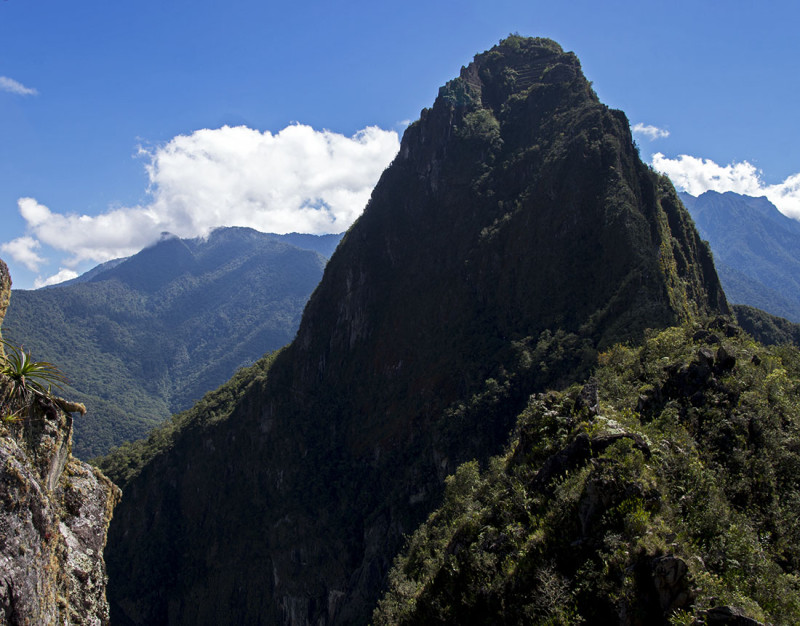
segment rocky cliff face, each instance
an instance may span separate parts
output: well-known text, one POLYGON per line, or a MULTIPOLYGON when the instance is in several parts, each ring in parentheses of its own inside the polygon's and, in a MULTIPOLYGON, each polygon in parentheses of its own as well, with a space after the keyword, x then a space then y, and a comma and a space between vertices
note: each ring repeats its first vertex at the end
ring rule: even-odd
POLYGON ((594 363, 597 347, 642 336, 644 330, 728 309, 710 257, 670 184, 640 162, 624 114, 601 105, 582 73, 577 59, 553 42, 512 37, 474 59, 405 133, 399 155, 383 175, 362 218, 347 233, 308 304, 296 340, 275 359, 266 379, 257 377, 231 411, 187 424, 167 448, 152 458, 125 489, 126 496, 112 524, 108 551, 112 613, 123 623, 366 623, 404 534, 412 532, 440 500, 444 478, 463 460, 488 458, 505 444, 512 421, 531 393, 582 378, 594 363))
MULTIPOLYGON (((0 260, 0 324, 2 324, 10 299, 12 283, 8 269, 5 263, 0 260)), ((5 354, 3 346, 0 342, 0 357, 5 354)), ((0 338, 2 338, 1 333, 0 338)))
MULTIPOLYGON (((106 575, 102 554, 106 541, 106 532, 120 492, 100 471, 71 457, 72 416, 64 409, 78 409, 67 402, 41 399, 16 406, 13 417, 7 398, 8 383, 0 377, 3 396, 3 413, 0 425, 0 624, 19 625, 84 624, 95 625, 108 623, 108 606, 105 595, 106 575)), ((0 315, 4 312, 9 297, 11 284, 6 266, 0 260, 0 315)))

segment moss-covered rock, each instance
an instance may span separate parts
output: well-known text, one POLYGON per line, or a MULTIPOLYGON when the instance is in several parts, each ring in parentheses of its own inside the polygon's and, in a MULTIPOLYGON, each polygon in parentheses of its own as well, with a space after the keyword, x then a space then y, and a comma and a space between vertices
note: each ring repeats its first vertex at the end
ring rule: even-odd
POLYGON ((524 624, 616 623, 621 624, 795 624, 800 620, 798 529, 800 473, 800 351, 787 347, 765 348, 721 319, 701 327, 691 324, 651 334, 640 348, 617 345, 603 353, 592 384, 599 390, 599 411, 586 411, 579 387, 533 396, 518 418, 515 434, 505 452, 491 460, 483 473, 472 463, 462 466, 449 478, 443 503, 414 534, 389 575, 390 586, 374 615, 375 624, 489 623, 524 624), (642 390, 647 390, 652 400, 642 406, 642 390))

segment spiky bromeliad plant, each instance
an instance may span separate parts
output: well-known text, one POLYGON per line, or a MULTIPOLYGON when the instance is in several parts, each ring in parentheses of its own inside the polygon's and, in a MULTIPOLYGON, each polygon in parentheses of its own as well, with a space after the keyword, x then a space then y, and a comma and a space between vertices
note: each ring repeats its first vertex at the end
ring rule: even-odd
POLYGON ((7 353, 4 357, 0 357, 0 372, 4 379, 5 387, 0 404, 0 413, 4 421, 14 421, 15 417, 31 397, 40 399, 49 398, 53 387, 61 389, 61 383, 65 383, 67 379, 63 372, 52 363, 32 360, 31 355, 22 348, 0 339, 5 348, 7 353), (11 411, 15 406, 17 411, 11 411))

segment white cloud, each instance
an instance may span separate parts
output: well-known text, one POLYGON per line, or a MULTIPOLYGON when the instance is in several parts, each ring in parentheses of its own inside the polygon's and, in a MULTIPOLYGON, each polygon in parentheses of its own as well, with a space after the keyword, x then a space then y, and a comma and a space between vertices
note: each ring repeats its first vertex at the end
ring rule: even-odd
POLYGON ((266 232, 335 233, 345 231, 362 212, 379 177, 400 148, 397 132, 368 127, 350 137, 297 124, 290 126, 275 134, 254 130, 243 126, 201 130, 174 138, 165 145, 152 149, 140 149, 149 179, 150 202, 143 206, 117 208, 95 216, 57 213, 32 198, 19 198, 18 207, 34 240, 71 254, 61 262, 70 268, 85 260, 99 262, 132 254, 158 239, 161 232, 167 231, 181 237, 201 236, 218 226, 245 226, 266 232))
POLYGON ((0 244, 0 251, 9 254, 15 261, 24 265, 32 271, 36 271, 46 260, 39 255, 35 250, 41 247, 40 242, 29 236, 23 236, 6 243, 0 244))
POLYGON ((761 179, 761 171, 747 161, 721 166, 711 160, 681 154, 676 159, 671 159, 660 153, 655 153, 652 159, 652 165, 656 170, 669 176, 677 187, 695 196, 710 190, 721 192, 730 191, 755 197, 766 196, 783 214, 800 220, 800 173, 792 175, 780 183, 768 185, 761 179))
POLYGON ((35 89, 27 87, 15 80, 4 76, 0 76, 0 91, 4 91, 18 95, 37 95, 38 91, 35 89))
POLYGON ((633 133, 643 135, 649 138, 650 141, 661 138, 667 138, 670 134, 668 130, 659 128, 652 125, 645 125, 642 123, 636 123, 631 129, 633 133))
POLYGON ((158 219, 145 208, 138 207, 117 209, 95 216, 79 215, 65 215, 53 212, 47 207, 39 203, 33 198, 19 198, 18 203, 20 213, 27 222, 29 230, 35 235, 37 243, 41 242, 57 250, 68 252, 72 255, 62 261, 65 265, 73 267, 82 261, 89 260, 99 262, 133 254, 158 238, 158 219))
POLYGON ((58 284, 62 282, 76 278, 79 274, 73 270, 65 268, 60 268, 60 271, 54 275, 44 279, 37 277, 34 281, 34 288, 38 289, 46 286, 58 284))

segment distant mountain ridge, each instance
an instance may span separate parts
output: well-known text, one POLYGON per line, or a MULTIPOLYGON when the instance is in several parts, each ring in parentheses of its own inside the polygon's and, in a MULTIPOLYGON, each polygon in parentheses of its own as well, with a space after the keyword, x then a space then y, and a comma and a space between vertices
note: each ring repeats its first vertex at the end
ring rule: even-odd
POLYGON ((204 394, 229 378, 237 368, 253 363, 266 352, 280 348, 293 338, 305 303, 321 277, 327 254, 337 245, 342 235, 272 235, 245 228, 220 228, 203 238, 183 239, 168 235, 132 257, 108 262, 67 283, 33 291, 14 290, 5 323, 5 336, 31 350, 37 359, 55 361, 75 383, 68 393, 88 406, 88 416, 75 421, 74 443, 76 455, 86 458, 102 454, 124 441, 141 438, 153 427, 177 411, 184 410, 204 394))
POLYGON ((697 198, 683 192, 678 195, 691 214, 701 236, 708 241, 714 254, 715 264, 729 302, 753 306, 795 322, 800 322, 800 222, 784 215, 765 197, 752 197, 730 192, 707 191, 697 198))
MULTIPOLYGON (((327 259, 332 255, 344 233, 319 235, 292 232, 285 234, 262 233, 273 239, 289 244, 301 249, 315 251, 327 259)), ((104 274, 133 257, 122 257, 107 261, 98 265, 77 277, 45 288, 50 288, 103 279, 104 274)), ((251 229, 240 227, 221 227, 213 230, 210 234, 215 233, 215 237, 219 236, 219 231, 229 228, 235 231, 243 232, 251 229)), ((147 246, 144 250, 152 247, 163 241, 179 237, 165 231, 160 241, 147 246)), ((201 243, 207 239, 206 237, 199 237, 188 240, 196 243, 201 243)))

